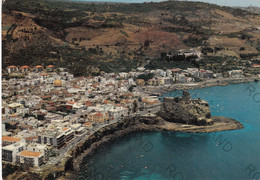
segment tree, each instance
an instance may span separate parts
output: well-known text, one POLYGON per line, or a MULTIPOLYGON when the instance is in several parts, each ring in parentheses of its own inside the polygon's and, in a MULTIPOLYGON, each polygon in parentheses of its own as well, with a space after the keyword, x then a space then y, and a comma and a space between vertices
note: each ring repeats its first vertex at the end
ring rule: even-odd
POLYGON ((46 109, 46 104, 42 104, 41 107, 42 109, 46 109))
POLYGON ((161 59, 165 60, 165 59, 167 56, 166 52, 162 52, 161 55, 161 59))
POLYGON ((137 79, 142 79, 146 81, 148 81, 148 80, 153 78, 154 76, 154 74, 152 73, 148 73, 150 74, 145 75, 147 74, 142 74, 137 77, 137 79))
POLYGON ((144 45, 145 48, 148 48, 150 44, 150 40, 145 40, 144 45))
POLYGON ((134 85, 130 86, 128 90, 131 92, 133 92, 133 90, 134 86, 132 86, 134 85))
POLYGON ((137 112, 138 106, 137 102, 138 101, 134 100, 133 105, 133 111, 134 113, 137 112))

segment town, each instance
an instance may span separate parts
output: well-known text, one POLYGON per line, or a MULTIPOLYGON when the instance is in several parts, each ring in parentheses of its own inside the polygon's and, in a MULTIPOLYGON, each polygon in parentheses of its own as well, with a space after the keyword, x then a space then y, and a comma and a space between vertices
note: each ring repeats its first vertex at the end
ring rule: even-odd
MULTIPOLYGON (((224 79, 221 73, 213 73, 213 71, 201 69, 193 68, 182 69, 176 68, 164 70, 160 69, 154 70, 148 70, 143 67, 139 67, 135 71, 116 73, 109 73, 101 72, 99 76, 87 77, 75 77, 63 68, 57 68, 52 65, 44 67, 40 65, 34 67, 24 66, 19 67, 15 66, 7 66, 6 71, 12 78, 2 78, 2 161, 8 164, 19 165, 31 167, 38 169, 48 166, 54 165, 61 162, 67 152, 83 139, 91 135, 103 127, 114 123, 127 117, 129 118, 141 115, 158 112, 161 106, 160 94, 149 93, 154 91, 148 89, 164 87, 171 87, 179 85, 191 85, 201 81, 205 82, 224 79)), ((242 70, 232 70, 227 72, 229 78, 243 78, 245 75, 242 70)), ((260 65, 253 65, 252 68, 259 69, 260 65)))

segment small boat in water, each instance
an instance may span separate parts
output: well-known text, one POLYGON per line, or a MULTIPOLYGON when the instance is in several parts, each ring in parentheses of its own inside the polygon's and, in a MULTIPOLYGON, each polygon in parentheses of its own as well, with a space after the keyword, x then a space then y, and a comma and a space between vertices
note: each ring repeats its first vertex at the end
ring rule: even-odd
POLYGON ((254 79, 254 82, 259 82, 259 80, 258 79, 254 79))

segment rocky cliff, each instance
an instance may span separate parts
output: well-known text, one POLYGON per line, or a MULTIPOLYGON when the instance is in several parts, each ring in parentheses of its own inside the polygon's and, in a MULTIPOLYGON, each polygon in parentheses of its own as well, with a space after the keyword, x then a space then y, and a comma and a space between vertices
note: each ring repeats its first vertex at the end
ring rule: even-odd
POLYGON ((158 114, 161 117, 165 120, 170 122, 187 124, 198 125, 211 125, 213 124, 213 120, 211 118, 211 114, 208 103, 207 102, 200 99, 196 99, 192 100, 189 93, 185 90, 182 97, 174 97, 176 98, 170 97, 164 98, 162 107, 161 108, 158 114))

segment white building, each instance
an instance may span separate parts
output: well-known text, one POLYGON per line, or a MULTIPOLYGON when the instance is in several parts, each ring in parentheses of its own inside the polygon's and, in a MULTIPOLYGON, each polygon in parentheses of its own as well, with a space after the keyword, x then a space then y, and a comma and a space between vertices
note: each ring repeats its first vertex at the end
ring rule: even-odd
POLYGON ((64 133, 61 133, 57 131, 52 131, 48 130, 50 131, 44 131, 39 133, 38 136, 38 140, 37 142, 41 144, 48 144, 58 148, 61 148, 64 144, 65 146, 65 143, 66 137, 64 133))
POLYGON ((139 67, 136 69, 140 72, 142 72, 146 69, 143 67, 139 67))
POLYGON ((243 71, 241 70, 230 70, 232 71, 228 71, 229 75, 229 77, 238 78, 244 77, 243 76, 243 71))
POLYGON ((43 153, 44 159, 44 161, 47 161, 49 157, 49 150, 48 146, 44 144, 33 143, 29 144, 26 148, 25 146, 24 150, 34 152, 39 152, 43 153))
POLYGON ((17 163, 18 164, 23 164, 27 166, 36 167, 38 167, 42 165, 44 161, 44 156, 42 152, 25 151, 20 152, 17 156, 16 164, 17 163))
POLYGON ((133 79, 134 78, 129 78, 128 80, 128 84, 129 86, 136 85, 136 84, 133 79))
POLYGON ((180 83, 186 83, 186 78, 184 74, 179 74, 178 79, 180 83))
POLYGON ((165 71, 160 69, 156 69, 155 73, 156 73, 157 76, 164 77, 166 76, 166 72, 165 71))
POLYGON ((8 105, 9 110, 8 113, 11 114, 16 113, 20 111, 20 108, 23 108, 23 105, 19 103, 13 103, 8 105))
POLYGON ((74 131, 78 130, 81 126, 81 124, 79 123, 75 124, 74 124, 70 126, 74 131))
POLYGON ((172 73, 173 74, 171 70, 172 69, 167 69, 166 72, 167 77, 172 77, 172 73))
POLYGON ((9 66, 8 65, 7 70, 9 74, 16 72, 18 72, 18 67, 16 66, 9 66))
POLYGON ((119 76, 123 78, 126 78, 130 75, 128 73, 122 72, 118 74, 120 75, 119 76))
POLYGON ((12 144, 2 147, 2 161, 7 162, 14 164, 16 163, 16 156, 19 152, 23 151, 24 147, 25 149, 26 143, 24 142, 19 142, 12 144))
POLYGON ((128 115, 128 109, 123 107, 116 107, 116 106, 108 110, 108 113, 110 118, 118 119, 122 118, 122 116, 124 117, 128 115))
POLYGON ((223 78, 222 73, 216 73, 215 72, 214 77, 218 79, 219 78, 223 78))
POLYGON ((75 131, 70 128, 66 127, 64 127, 60 132, 64 134, 65 136, 65 142, 69 142, 70 140, 74 138, 75 134, 75 131))
POLYGON ((198 68, 187 68, 188 73, 195 77, 199 77, 199 72, 198 68))

